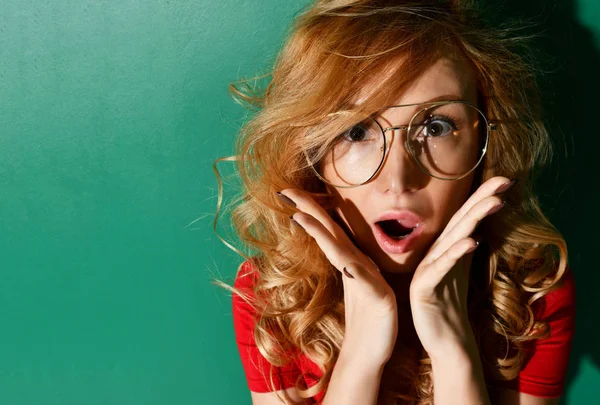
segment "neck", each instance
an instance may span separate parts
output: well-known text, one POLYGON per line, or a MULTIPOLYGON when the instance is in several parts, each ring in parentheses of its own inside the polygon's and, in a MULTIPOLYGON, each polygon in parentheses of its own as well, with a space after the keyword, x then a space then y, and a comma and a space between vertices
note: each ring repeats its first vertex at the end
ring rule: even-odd
POLYGON ((396 273, 382 272, 383 277, 393 290, 396 296, 396 300, 399 305, 409 305, 409 293, 410 285, 414 272, 400 273, 396 273))
POLYGON ((395 292, 398 311, 398 317, 399 327, 402 331, 397 338, 402 341, 404 345, 412 346, 416 333, 414 329, 410 304, 409 290, 414 272, 402 273, 392 273, 384 272, 381 274, 395 292))

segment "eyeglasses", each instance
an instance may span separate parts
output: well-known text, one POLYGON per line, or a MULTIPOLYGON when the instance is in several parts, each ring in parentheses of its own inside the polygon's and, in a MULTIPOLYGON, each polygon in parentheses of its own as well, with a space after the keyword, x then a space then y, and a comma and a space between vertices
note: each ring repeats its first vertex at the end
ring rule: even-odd
POLYGON ((404 146, 422 171, 432 177, 444 180, 455 180, 465 177, 477 167, 482 161, 487 149, 490 132, 496 129, 496 124, 489 121, 480 109, 468 102, 460 100, 452 100, 389 106, 384 109, 414 106, 424 106, 413 115, 408 125, 401 125, 383 128, 378 121, 370 117, 346 130, 337 136, 321 161, 314 162, 305 154, 310 167, 321 180, 335 187, 344 188, 356 187, 366 183, 374 177, 383 165, 390 146, 386 137, 386 132, 392 130, 406 130, 407 134, 404 146))

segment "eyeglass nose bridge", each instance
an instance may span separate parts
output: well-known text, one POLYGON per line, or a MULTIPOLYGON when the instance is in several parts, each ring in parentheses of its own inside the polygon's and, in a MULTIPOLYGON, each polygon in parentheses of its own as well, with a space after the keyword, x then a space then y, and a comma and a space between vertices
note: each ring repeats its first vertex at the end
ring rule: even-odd
POLYGON ((409 128, 409 126, 407 125, 400 125, 396 126, 388 127, 384 129, 383 130, 384 133, 388 131, 389 130, 408 130, 409 128))
MULTIPOLYGON (((391 143, 393 139, 393 134, 391 139, 386 139, 385 133, 390 130, 404 130, 408 131, 410 126, 411 125, 398 125, 396 126, 382 128, 384 139, 384 145, 382 145, 381 150, 383 152, 384 156, 380 165, 375 173, 379 172, 383 164, 383 160, 391 147, 391 143)), ((409 144, 409 140, 407 138, 403 144, 405 150, 420 167, 420 165, 412 149, 409 144)))
MULTIPOLYGON (((389 142, 391 142, 392 141, 385 138, 385 133, 390 130, 404 130, 408 131, 410 126, 408 125, 398 125, 396 126, 388 127, 383 129, 382 128, 385 141, 385 150, 389 149, 389 142)), ((405 140, 404 145, 407 151, 413 156, 413 152, 410 147, 408 143, 408 140, 405 140)))

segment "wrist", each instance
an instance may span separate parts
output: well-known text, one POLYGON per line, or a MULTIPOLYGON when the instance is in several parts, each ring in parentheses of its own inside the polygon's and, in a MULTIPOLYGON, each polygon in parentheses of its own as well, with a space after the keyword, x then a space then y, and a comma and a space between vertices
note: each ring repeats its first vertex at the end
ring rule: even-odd
POLYGON ((370 360, 368 360, 344 350, 342 346, 336 365, 338 364, 345 369, 352 370, 360 370, 360 374, 367 374, 375 376, 382 375, 386 362, 381 362, 370 360))
POLYGON ((432 368, 451 368, 463 370, 467 372, 472 370, 472 368, 480 364, 479 352, 476 344, 473 341, 472 343, 462 344, 456 344, 451 346, 447 346, 446 349, 439 353, 428 353, 431 360, 432 368))
POLYGON ((466 373, 470 373, 473 368, 473 355, 469 353, 469 351, 461 347, 455 347, 455 348, 446 350, 443 354, 435 355, 437 354, 429 354, 431 361, 432 370, 454 370, 455 372, 466 373))
POLYGON ((448 350, 444 356, 431 357, 432 376, 434 389, 434 402, 448 404, 471 404, 490 405, 489 398, 486 387, 480 358, 478 352, 464 347, 457 347, 452 350, 448 350), (450 393, 461 393, 455 397, 447 395, 450 393))
POLYGON ((432 363, 435 362, 442 364, 459 361, 475 361, 479 359, 479 351, 474 334, 470 326, 467 328, 463 328, 464 334, 461 336, 457 336, 450 341, 444 342, 439 342, 435 350, 427 351, 432 363))

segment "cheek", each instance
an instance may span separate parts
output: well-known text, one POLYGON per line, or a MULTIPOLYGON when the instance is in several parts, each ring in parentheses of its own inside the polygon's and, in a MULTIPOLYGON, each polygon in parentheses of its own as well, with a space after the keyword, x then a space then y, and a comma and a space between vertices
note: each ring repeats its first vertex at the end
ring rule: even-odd
POLYGON ((369 194, 358 189, 337 189, 329 192, 334 196, 332 201, 335 208, 330 213, 333 219, 344 228, 348 232, 354 232, 362 233, 367 226, 364 218, 369 218, 371 214, 368 210, 371 205, 369 203, 369 194), (351 231, 348 227, 352 229, 351 231))
POLYGON ((460 182, 448 185, 454 186, 452 187, 448 187, 440 193, 434 201, 438 201, 438 206, 436 207, 439 211, 441 215, 439 216, 441 220, 442 225, 445 226, 459 209, 464 205, 470 194, 471 182, 460 182))

